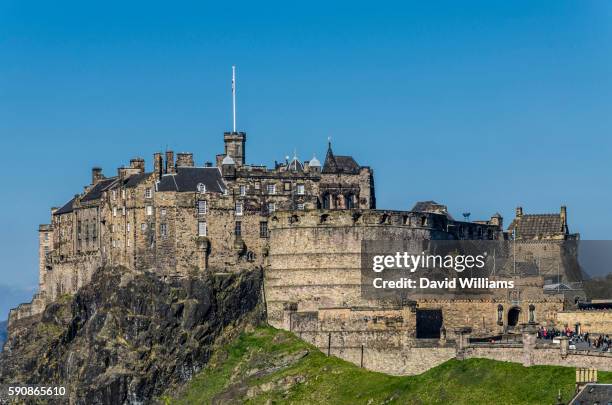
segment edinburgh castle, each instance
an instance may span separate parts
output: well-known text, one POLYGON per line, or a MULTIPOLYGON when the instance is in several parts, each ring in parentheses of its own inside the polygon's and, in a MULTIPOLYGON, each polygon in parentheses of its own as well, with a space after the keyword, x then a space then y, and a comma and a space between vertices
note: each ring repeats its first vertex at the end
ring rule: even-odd
MULTIPOLYGON (((610 312, 593 314, 575 309, 578 302, 584 299, 580 274, 562 261, 561 252, 563 245, 580 238, 569 230, 566 207, 554 214, 525 214, 520 206, 507 229, 499 213, 483 220, 457 220, 450 215, 446 206, 433 201, 419 202, 406 211, 377 209, 373 169, 359 164, 352 156, 335 155, 330 142, 323 164, 316 157, 304 162, 294 156, 270 168, 246 163, 246 132, 225 132, 224 150, 214 161, 198 165, 193 153, 155 152, 149 172, 143 158, 134 158, 110 177, 94 166, 90 184, 60 207, 51 209, 51 222, 39 226, 39 291, 32 301, 11 311, 11 322, 41 313, 45 306, 87 284, 96 268, 118 265, 135 272, 151 271, 163 278, 176 278, 203 272, 219 273, 262 268, 265 276, 264 292, 268 322, 275 327, 287 329, 331 354, 337 355, 366 367, 395 374, 415 374, 458 355, 504 359, 522 358, 534 329, 527 326, 580 327, 595 334, 609 331, 612 321, 610 312), (512 244, 513 254, 519 257, 520 268, 500 269, 494 278, 515 280, 514 288, 471 299, 425 299, 390 303, 363 298, 361 291, 360 257, 362 240, 481 240, 512 244), (470 338, 523 333, 523 345, 496 350, 481 347, 468 350, 470 338), (553 290, 549 285, 563 285, 568 288, 553 290)), ((567 362, 567 353, 559 358, 558 350, 536 352, 534 343, 529 347, 531 364, 567 362)), ((608 369, 610 358, 603 355, 601 362, 591 355, 589 364, 608 369)), ((582 357, 573 363, 581 366, 582 357)))

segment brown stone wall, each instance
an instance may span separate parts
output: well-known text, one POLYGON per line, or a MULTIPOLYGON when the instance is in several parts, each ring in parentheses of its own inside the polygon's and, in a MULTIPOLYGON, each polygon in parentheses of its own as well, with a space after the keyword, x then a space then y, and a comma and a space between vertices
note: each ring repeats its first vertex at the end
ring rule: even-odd
POLYGON ((556 321, 555 326, 559 328, 567 327, 574 329, 576 323, 580 323, 581 333, 588 332, 591 334, 612 334, 612 310, 593 310, 591 311, 564 311, 556 313, 556 321))

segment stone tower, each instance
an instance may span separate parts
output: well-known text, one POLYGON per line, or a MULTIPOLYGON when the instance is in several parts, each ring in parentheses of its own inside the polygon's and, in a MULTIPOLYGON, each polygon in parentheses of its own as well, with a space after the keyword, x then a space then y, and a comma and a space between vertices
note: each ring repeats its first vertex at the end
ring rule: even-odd
POLYGON ((225 156, 230 156, 234 160, 236 165, 240 166, 245 164, 245 154, 246 132, 225 132, 224 135, 225 150, 224 152, 225 156))

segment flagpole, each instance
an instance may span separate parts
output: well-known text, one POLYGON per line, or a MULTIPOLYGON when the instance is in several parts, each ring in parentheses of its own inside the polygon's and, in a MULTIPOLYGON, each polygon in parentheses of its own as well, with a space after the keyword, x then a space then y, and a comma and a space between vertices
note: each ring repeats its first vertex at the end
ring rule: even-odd
POLYGON ((235 71, 235 67, 233 64, 232 69, 232 95, 233 115, 233 132, 236 132, 236 84, 235 71))

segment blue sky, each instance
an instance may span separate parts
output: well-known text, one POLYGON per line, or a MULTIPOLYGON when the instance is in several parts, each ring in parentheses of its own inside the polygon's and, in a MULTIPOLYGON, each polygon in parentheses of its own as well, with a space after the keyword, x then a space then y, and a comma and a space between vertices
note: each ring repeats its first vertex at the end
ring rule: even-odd
POLYGON ((329 135, 338 154, 349 154, 375 170, 379 208, 409 209, 416 200, 432 199, 448 205, 455 217, 468 210, 474 219, 485 218, 499 210, 508 225, 518 204, 527 212, 557 212, 560 205, 567 204, 571 228, 587 239, 609 239, 612 193, 610 168, 612 116, 612 3, 603 1, 423 2, 303 2, 293 6, 286 2, 30 2, 0 0, 0 122, 2 182, 0 249, 0 283, 24 291, 37 283, 37 224, 49 222, 49 207, 62 204, 89 182, 91 166, 101 165, 109 176, 134 156, 143 156, 150 166, 152 152, 168 147, 176 151, 192 151, 200 164, 222 151, 222 133, 231 126, 230 65, 238 65, 238 127, 248 132, 247 161, 271 164, 296 150, 300 158, 323 157, 329 135))

